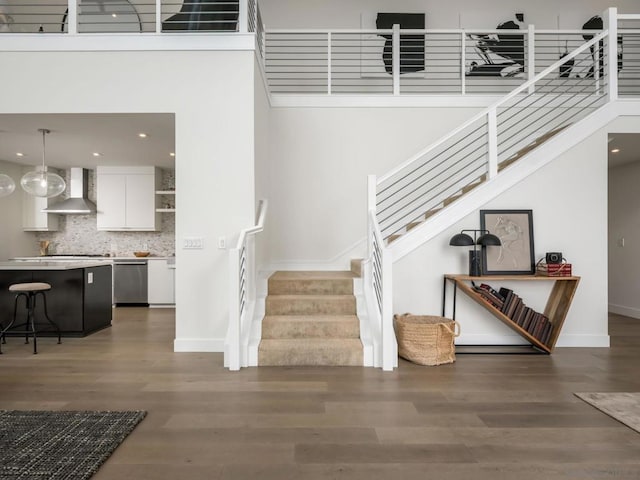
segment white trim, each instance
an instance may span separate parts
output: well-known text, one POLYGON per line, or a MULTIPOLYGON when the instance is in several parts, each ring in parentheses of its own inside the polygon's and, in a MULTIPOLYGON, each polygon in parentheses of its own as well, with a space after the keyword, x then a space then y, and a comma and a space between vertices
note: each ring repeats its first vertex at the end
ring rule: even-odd
POLYGON ((223 353, 225 348, 225 338, 176 338, 174 341, 174 352, 208 352, 223 353))
POLYGON ((7 52, 46 52, 59 51, 63 52, 80 51, 163 51, 202 50, 206 51, 229 50, 251 51, 255 50, 255 33, 216 33, 182 33, 178 34, 164 33, 160 34, 152 33, 140 33, 130 34, 120 33, 118 34, 80 34, 76 35, 68 34, 3 34, 0 38, 0 51, 7 52))
POLYGON ((310 260, 276 261, 263 268, 261 274, 266 271, 291 270, 315 270, 319 269, 326 270, 333 270, 337 271, 350 270, 350 260, 356 258, 366 258, 367 238, 363 237, 331 259, 327 260, 310 260))
POLYGON ((640 308, 630 307, 621 305, 609 304, 608 309, 610 313, 612 313, 629 317, 637 319, 640 319, 640 308))
MULTIPOLYGON (((477 334, 467 335, 461 334, 455 341, 457 346, 469 346, 473 345, 484 346, 500 346, 529 345, 528 341, 523 343, 522 338, 516 335, 484 334, 477 334)), ((591 347, 606 348, 610 346, 610 338, 608 335, 568 334, 561 334, 555 347, 591 347)))
POLYGON ((323 95, 283 94, 271 93, 271 106, 275 108, 297 108, 348 107, 386 107, 397 108, 404 107, 408 108, 427 107, 486 108, 500 99, 503 95, 405 95, 398 96, 388 95, 343 95, 334 93, 330 96, 323 95))

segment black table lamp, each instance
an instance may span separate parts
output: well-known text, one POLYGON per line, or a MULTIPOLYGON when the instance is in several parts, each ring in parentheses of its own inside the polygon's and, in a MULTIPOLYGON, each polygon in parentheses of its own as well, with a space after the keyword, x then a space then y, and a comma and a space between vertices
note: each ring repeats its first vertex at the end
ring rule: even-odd
POLYGON ((449 245, 454 246, 473 246, 473 250, 469 250, 469 276, 482 276, 482 261, 480 253, 477 249, 477 244, 482 247, 491 246, 501 246, 501 241, 497 236, 492 234, 487 230, 462 230, 461 233, 454 235, 450 240, 449 245), (464 232, 473 232, 473 238, 468 234, 464 232), (479 232, 481 236, 477 236, 479 232))

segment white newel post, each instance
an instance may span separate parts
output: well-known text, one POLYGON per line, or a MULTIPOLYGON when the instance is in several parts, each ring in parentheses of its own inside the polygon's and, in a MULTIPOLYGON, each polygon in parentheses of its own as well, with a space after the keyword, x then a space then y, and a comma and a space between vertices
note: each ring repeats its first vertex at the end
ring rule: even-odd
POLYGON ((229 250, 229 310, 228 343, 228 366, 229 370, 236 371, 240 369, 240 328, 239 323, 240 319, 239 302, 239 272, 240 250, 235 247, 229 250))
POLYGON ((67 30, 68 34, 77 34, 78 31, 77 26, 77 0, 68 0, 67 30))
MULTIPOLYGON (((535 29, 534 25, 528 25, 527 36, 527 54, 526 59, 527 79, 530 80, 536 75, 535 68, 535 29)), ((532 83, 529 87, 528 92, 529 94, 533 94, 535 91, 535 84, 532 83)))
POLYGON ((400 94, 400 24, 393 24, 392 43, 392 63, 393 85, 393 95, 396 96, 400 94))
POLYGON ((606 40, 606 57, 608 90, 609 101, 616 101, 618 98, 618 49, 617 51, 618 29, 617 8, 613 7, 604 11, 603 16, 603 27, 608 30, 608 36, 606 40))
POLYGON ((382 356, 382 366, 384 371, 392 371, 397 364, 397 345, 393 325, 393 279, 392 270, 393 264, 391 251, 387 248, 381 248, 382 262, 382 356))
POLYGON ((497 132, 497 120, 496 111, 495 107, 490 109, 487 115, 488 155, 488 168, 487 170, 489 179, 494 178, 498 173, 497 132))

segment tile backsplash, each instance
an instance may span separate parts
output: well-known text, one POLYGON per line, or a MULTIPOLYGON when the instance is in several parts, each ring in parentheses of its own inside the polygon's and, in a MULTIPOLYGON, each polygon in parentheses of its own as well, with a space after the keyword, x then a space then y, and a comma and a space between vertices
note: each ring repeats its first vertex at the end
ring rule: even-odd
MULTIPOLYGON (((81 253, 88 254, 106 254, 112 252, 119 256, 132 256, 134 251, 142 250, 145 245, 154 256, 167 256, 175 254, 175 213, 161 213, 162 224, 161 230, 153 232, 122 232, 98 231, 96 224, 96 215, 60 215, 58 232, 34 232, 34 242, 36 246, 43 240, 50 240, 49 254, 81 253)), ((175 170, 162 169, 162 190, 171 190, 175 189, 175 170)), ((90 200, 96 202, 96 191, 95 186, 96 174, 95 170, 89 170, 88 195, 90 200)), ((69 171, 65 171, 65 181, 69 180, 69 171)))

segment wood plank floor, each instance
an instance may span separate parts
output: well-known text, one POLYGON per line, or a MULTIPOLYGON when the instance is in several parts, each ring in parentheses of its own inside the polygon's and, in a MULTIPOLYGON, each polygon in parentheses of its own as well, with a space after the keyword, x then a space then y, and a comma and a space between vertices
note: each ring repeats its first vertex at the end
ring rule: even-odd
POLYGON ((60 346, 52 339, 41 339, 37 356, 18 338, 9 338, 0 357, 0 409, 118 410, 123 409, 148 410, 148 415, 96 474, 95 479, 333 479, 450 479, 479 480, 640 479, 640 435, 579 400, 572 392, 640 391, 640 321, 611 315, 612 349, 558 348, 553 355, 459 355, 456 364, 425 368, 402 361, 394 373, 354 367, 249 368, 236 373, 224 370, 222 354, 173 353, 174 311, 165 309, 119 308, 114 311, 113 327, 82 339, 64 339, 60 346))

